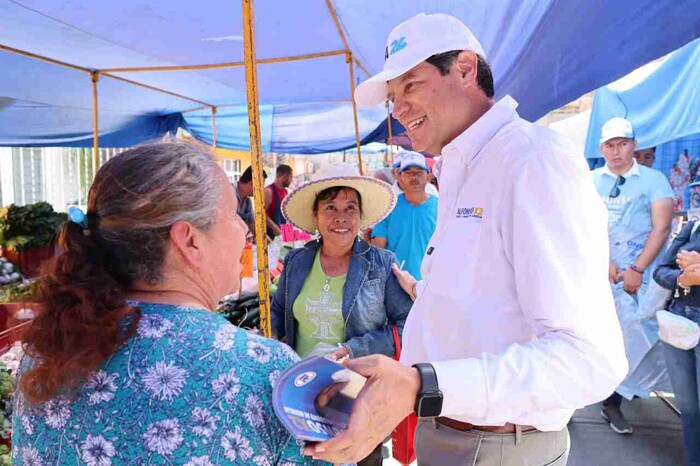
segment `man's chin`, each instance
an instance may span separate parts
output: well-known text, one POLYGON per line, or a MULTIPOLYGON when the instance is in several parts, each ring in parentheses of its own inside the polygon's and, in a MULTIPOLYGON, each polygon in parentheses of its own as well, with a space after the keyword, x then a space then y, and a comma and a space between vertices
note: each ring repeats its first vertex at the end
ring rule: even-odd
POLYGON ((427 141, 419 140, 414 140, 409 137, 411 141, 412 146, 412 150, 418 152, 427 152, 433 154, 441 154, 442 148, 433 143, 427 141))

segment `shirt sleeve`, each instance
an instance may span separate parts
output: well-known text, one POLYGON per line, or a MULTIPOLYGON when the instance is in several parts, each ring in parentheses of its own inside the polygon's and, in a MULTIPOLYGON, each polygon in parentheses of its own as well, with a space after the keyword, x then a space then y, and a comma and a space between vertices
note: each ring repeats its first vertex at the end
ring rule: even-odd
POLYGON ((509 184, 505 189, 500 220, 503 245, 508 260, 512 264, 519 309, 526 317, 536 337, 532 341, 512 344, 499 354, 486 354, 470 359, 434 362, 443 396, 443 415, 459 415, 476 418, 498 418, 506 422, 520 416, 545 411, 577 409, 599 401, 611 394, 625 376, 628 368, 621 332, 608 279, 607 213, 583 164, 566 154, 546 153, 539 157, 527 157, 514 162, 510 167, 509 184))
POLYGON ((372 232, 372 238, 378 237, 383 238, 388 238, 388 217, 383 220, 374 226, 372 232))
POLYGON ((655 182, 651 194, 651 202, 666 198, 674 199, 674 195, 670 184, 667 178, 660 172, 656 171, 655 173, 655 182))
POLYGON ((676 261, 676 257, 681 248, 689 242, 695 222, 691 221, 685 225, 674 239, 668 249, 662 253, 659 265, 654 272, 653 277, 656 282, 665 289, 672 290, 676 289, 677 280, 681 273, 680 269, 676 261))

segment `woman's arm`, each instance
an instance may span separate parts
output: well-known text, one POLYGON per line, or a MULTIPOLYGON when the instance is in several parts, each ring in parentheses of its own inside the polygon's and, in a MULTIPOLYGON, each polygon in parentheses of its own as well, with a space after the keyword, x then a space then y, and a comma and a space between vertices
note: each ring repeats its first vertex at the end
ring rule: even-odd
POLYGON ((663 254, 659 265, 654 272, 653 276, 655 281, 661 286, 667 289, 671 290, 675 289, 681 271, 676 261, 677 255, 680 249, 687 244, 690 238, 692 229, 695 222, 688 222, 681 230, 669 247, 663 254))
POLYGON ((286 293, 286 276, 288 272, 287 266, 292 253, 290 251, 285 258, 283 271, 282 271, 277 289, 271 303, 271 317, 272 337, 281 341, 286 336, 285 325, 286 293))

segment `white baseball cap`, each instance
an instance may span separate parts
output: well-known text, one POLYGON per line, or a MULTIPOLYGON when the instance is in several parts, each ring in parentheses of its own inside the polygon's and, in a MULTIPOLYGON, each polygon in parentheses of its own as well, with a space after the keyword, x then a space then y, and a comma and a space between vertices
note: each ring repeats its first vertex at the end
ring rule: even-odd
POLYGON ((400 172, 404 172, 406 170, 411 167, 417 167, 429 171, 428 167, 426 163, 425 158, 422 154, 415 152, 406 152, 406 153, 401 162, 400 168, 400 172))
POLYGON ((601 134, 600 145, 614 138, 620 138, 635 139, 634 131, 631 122, 624 118, 619 117, 615 117, 608 120, 602 127, 601 134))
POLYGON ((400 76, 433 55, 456 50, 470 50, 485 58, 483 49, 479 41, 464 23, 451 15, 443 14, 429 14, 421 13, 400 24, 391 31, 387 40, 383 70, 362 83, 356 88, 354 97, 358 105, 362 107, 373 107, 383 102, 387 99, 388 90, 387 81, 400 76))

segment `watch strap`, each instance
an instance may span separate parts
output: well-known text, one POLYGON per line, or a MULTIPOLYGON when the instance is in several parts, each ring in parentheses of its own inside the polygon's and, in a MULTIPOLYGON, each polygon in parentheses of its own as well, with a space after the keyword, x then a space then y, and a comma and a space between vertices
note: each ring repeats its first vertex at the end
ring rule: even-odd
POLYGON ((442 406, 442 393, 439 388, 438 380, 436 372, 432 364, 426 363, 419 363, 412 366, 417 369, 421 381, 421 385, 414 409, 418 417, 432 417, 439 416, 442 406))

